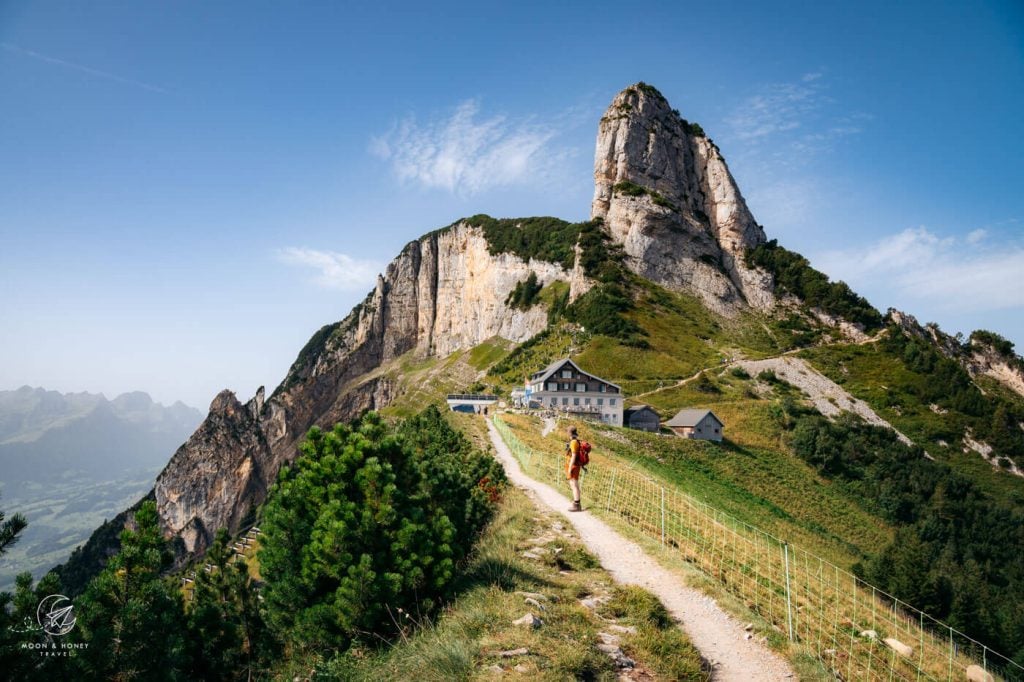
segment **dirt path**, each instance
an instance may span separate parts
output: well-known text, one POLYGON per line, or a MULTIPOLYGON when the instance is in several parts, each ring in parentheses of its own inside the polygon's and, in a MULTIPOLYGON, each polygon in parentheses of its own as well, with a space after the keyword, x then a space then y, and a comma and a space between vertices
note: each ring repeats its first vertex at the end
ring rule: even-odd
MULTIPOLYGON (((733 359, 726 362, 702 368, 693 375, 680 380, 674 383, 628 397, 633 400, 682 386, 696 379, 705 371, 724 370, 738 365, 742 366, 744 362, 750 362, 745 358, 733 359)), ((864 345, 878 341, 886 335, 886 330, 883 329, 874 336, 854 341, 845 340, 808 347, 798 347, 783 352, 779 355, 763 359, 769 360, 787 357, 809 349, 852 343, 856 345, 864 345)))
POLYGON ((637 544, 628 540, 592 514, 567 512, 569 500, 549 486, 532 479, 524 473, 492 423, 488 420, 488 428, 496 455, 513 484, 525 489, 537 503, 560 513, 573 525, 581 540, 617 582, 642 586, 657 596, 676 619, 705 659, 714 664, 712 679, 718 682, 750 682, 784 680, 795 677, 787 662, 748 636, 741 625, 718 607, 714 600, 695 589, 687 586, 682 579, 668 571, 643 552, 637 544))
MULTIPOLYGON (((693 375, 680 380, 677 382, 668 386, 665 386, 642 393, 630 396, 630 399, 635 399, 681 386, 682 386, 698 378, 707 368, 702 368, 693 375)), ((724 367, 727 365, 723 364, 718 367, 724 367)))
POLYGON ((556 428, 556 419, 552 417, 546 417, 542 420, 544 425, 541 432, 541 436, 546 436, 552 431, 556 428))

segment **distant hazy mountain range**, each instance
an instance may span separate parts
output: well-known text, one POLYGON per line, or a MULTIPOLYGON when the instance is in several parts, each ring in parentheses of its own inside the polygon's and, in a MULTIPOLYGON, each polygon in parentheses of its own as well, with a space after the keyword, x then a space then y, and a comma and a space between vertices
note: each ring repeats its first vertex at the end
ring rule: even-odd
POLYGON ((102 394, 80 393, 65 394, 26 386, 13 391, 0 391, 0 509, 26 514, 30 525, 17 545, 0 561, 0 591, 12 586, 15 574, 28 570, 37 576, 66 558, 73 548, 87 539, 92 529, 143 495, 169 457, 202 420, 202 412, 178 402, 168 407, 155 402, 144 392, 126 393, 108 401, 102 394))

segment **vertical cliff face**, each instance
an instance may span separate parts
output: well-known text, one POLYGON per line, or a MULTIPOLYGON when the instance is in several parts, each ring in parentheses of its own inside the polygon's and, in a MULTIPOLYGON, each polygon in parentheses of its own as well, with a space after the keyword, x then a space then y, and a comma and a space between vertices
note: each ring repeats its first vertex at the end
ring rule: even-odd
POLYGON ((633 271, 665 286, 695 294, 710 308, 725 315, 733 315, 748 305, 763 311, 774 306, 773 284, 768 274, 745 267, 743 252, 766 241, 764 232, 754 219, 716 146, 699 128, 683 120, 656 89, 641 83, 619 92, 600 121, 595 157, 595 189, 591 217, 603 218, 613 237, 623 245, 633 271))
POLYGON ((156 482, 155 495, 161 519, 168 535, 180 537, 186 553, 203 552, 220 526, 236 531, 263 501, 281 466, 296 456, 298 442, 312 426, 327 427, 389 403, 391 387, 386 377, 374 375, 372 371, 407 353, 442 357, 497 336, 522 343, 547 325, 547 311, 540 305, 522 311, 505 305, 510 292, 533 272, 542 286, 557 279, 568 282, 578 292, 590 286, 579 270, 567 271, 559 265, 535 260, 526 262, 512 254, 491 254, 481 229, 462 223, 409 243, 379 278, 371 294, 342 321, 322 329, 308 342, 275 394, 265 401, 262 389, 245 405, 227 390, 213 400, 208 418, 172 458, 156 482))

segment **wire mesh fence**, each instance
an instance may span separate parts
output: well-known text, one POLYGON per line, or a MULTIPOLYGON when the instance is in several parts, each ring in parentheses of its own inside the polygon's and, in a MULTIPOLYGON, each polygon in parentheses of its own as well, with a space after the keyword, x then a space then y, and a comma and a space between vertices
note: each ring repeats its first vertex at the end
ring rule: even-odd
MULTIPOLYGON (((595 454, 582 482, 590 508, 604 509, 719 581, 728 591, 790 639, 817 657, 826 670, 842 680, 871 680, 1024 681, 1024 669, 1002 655, 860 579, 844 569, 735 518, 612 459, 595 454)), ((565 459, 561 454, 536 451, 521 441, 498 416, 492 422, 528 476, 565 490, 565 459)))

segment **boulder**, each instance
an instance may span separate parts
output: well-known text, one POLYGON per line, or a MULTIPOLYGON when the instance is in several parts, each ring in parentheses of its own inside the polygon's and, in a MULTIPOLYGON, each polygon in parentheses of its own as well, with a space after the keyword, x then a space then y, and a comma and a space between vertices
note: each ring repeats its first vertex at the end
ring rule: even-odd
POLYGON ((518 619, 511 621, 513 625, 529 627, 533 629, 539 628, 543 623, 541 619, 531 613, 527 613, 518 619))
POLYGON ((894 638, 884 638, 884 643, 905 658, 913 658, 914 654, 914 649, 908 645, 905 644, 894 638))
POLYGON ((972 664, 966 668, 966 677, 971 682, 995 682, 995 677, 980 666, 972 664))

